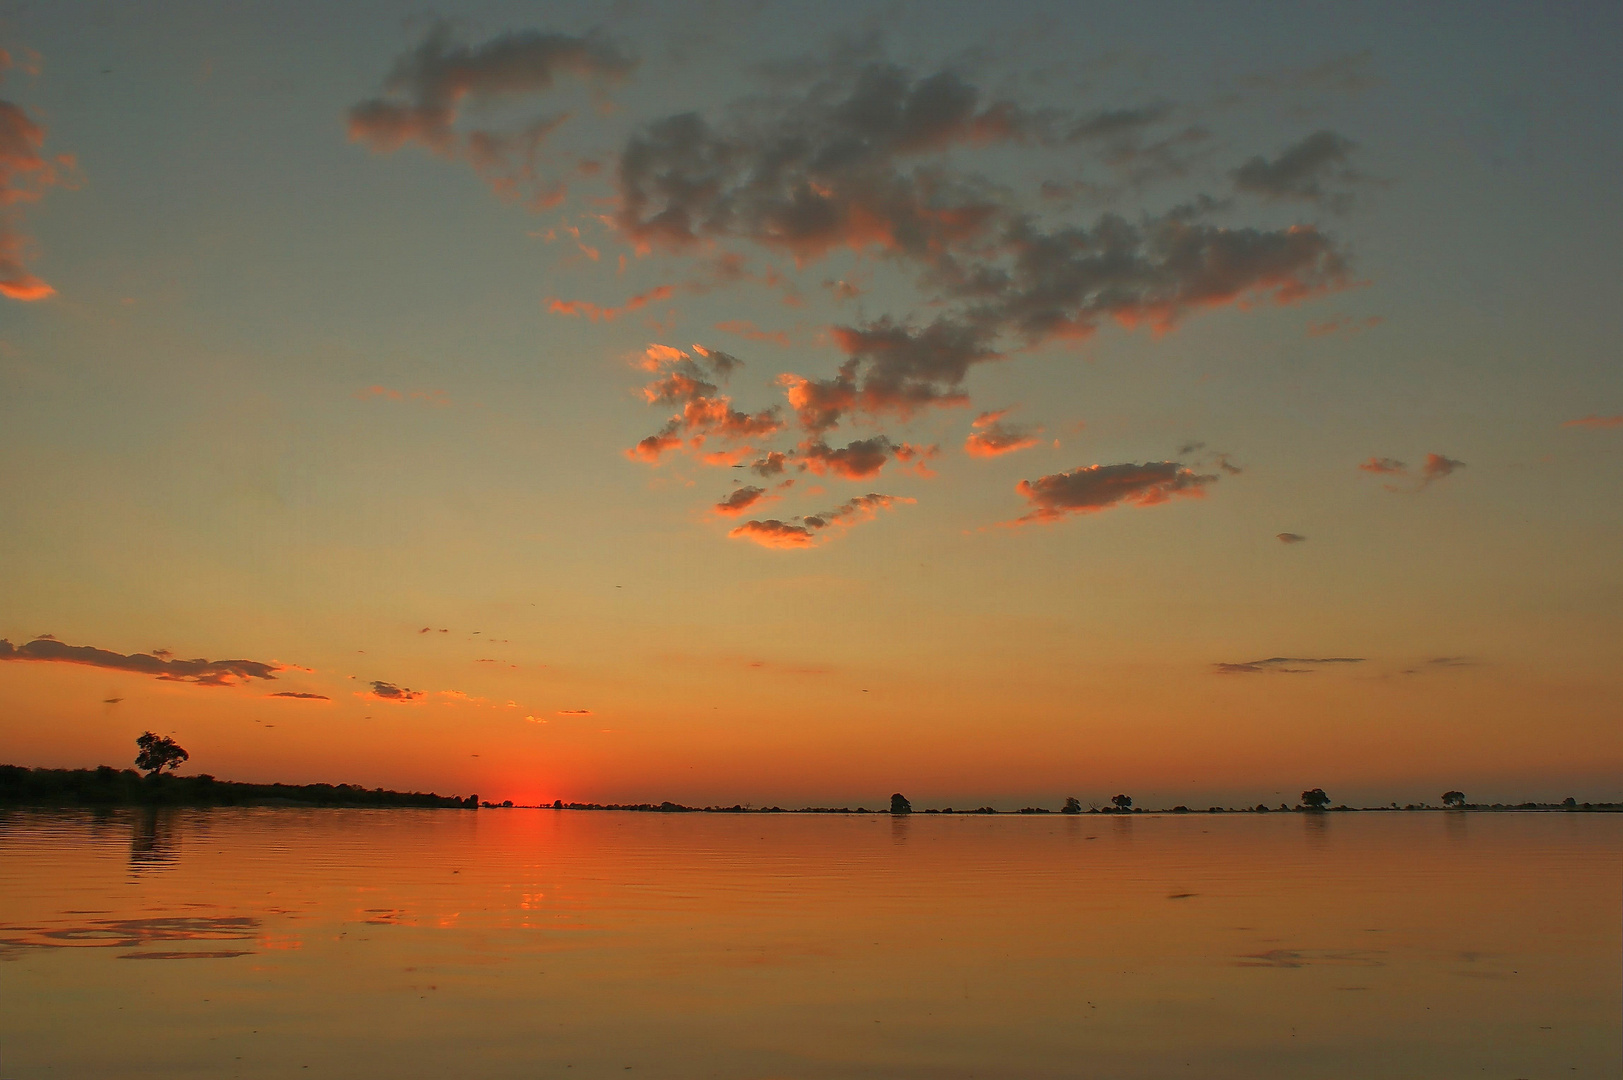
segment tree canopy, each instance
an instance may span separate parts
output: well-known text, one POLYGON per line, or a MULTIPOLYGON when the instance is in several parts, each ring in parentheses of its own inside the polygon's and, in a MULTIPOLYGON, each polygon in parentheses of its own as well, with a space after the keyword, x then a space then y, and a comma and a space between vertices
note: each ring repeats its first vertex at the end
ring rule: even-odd
POLYGON ((149 776, 155 776, 166 769, 173 770, 189 759, 189 754, 170 737, 147 731, 137 738, 138 753, 135 759, 135 767, 147 772, 149 776))

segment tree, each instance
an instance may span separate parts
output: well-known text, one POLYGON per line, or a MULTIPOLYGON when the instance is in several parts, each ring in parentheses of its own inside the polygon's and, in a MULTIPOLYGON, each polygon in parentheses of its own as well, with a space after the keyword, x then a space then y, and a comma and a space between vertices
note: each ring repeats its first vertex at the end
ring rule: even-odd
POLYGON ((902 793, 896 793, 891 796, 891 801, 890 812, 893 814, 910 814, 912 810, 910 802, 902 793))
POLYGON ((1441 801, 1445 807, 1462 807, 1465 802, 1465 797, 1463 792, 1457 790, 1453 790, 1444 793, 1441 797, 1441 801))
POLYGON ((1074 797, 1068 797, 1065 802, 1061 812, 1067 814, 1077 814, 1081 813, 1081 805, 1078 799, 1074 797))
POLYGON ((1303 792, 1300 798, 1301 804, 1311 810, 1322 810, 1330 804, 1331 800, 1322 788, 1315 788, 1303 792))
POLYGON ((1129 810, 1132 806, 1133 801, 1130 795, 1118 794, 1111 798, 1111 802, 1119 809, 1124 811, 1129 810))
POLYGON ((137 738, 138 752, 135 761, 136 767, 147 772, 149 777, 158 775, 166 769, 173 770, 189 759, 189 754, 171 738, 147 731, 137 738))

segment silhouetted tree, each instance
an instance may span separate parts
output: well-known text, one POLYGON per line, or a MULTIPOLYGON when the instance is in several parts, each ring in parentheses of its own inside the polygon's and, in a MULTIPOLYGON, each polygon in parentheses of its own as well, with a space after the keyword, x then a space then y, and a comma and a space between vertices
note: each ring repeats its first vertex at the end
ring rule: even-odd
POLYGON ((909 800, 902 793, 896 793, 891 796, 890 812, 893 814, 908 814, 912 812, 912 808, 909 800))
POLYGON ((1465 802, 1465 797, 1463 792, 1456 790, 1444 792, 1440 799, 1445 807, 1456 807, 1463 806, 1465 802))
POLYGON ((1065 802, 1061 812, 1067 814, 1079 814, 1082 810, 1081 805, 1078 799, 1074 797, 1068 797, 1065 802))
POLYGON ((1300 798, 1301 804, 1311 810, 1321 810, 1330 804, 1331 800, 1322 788, 1315 788, 1303 792, 1300 798))
POLYGON ((179 746, 172 738, 147 731, 137 738, 138 753, 135 759, 136 767, 147 772, 149 776, 155 776, 166 769, 173 770, 190 758, 188 752, 179 746))
POLYGON ((1112 797, 1111 801, 1118 809, 1127 810, 1131 808, 1133 802, 1132 797, 1124 794, 1118 794, 1112 797))

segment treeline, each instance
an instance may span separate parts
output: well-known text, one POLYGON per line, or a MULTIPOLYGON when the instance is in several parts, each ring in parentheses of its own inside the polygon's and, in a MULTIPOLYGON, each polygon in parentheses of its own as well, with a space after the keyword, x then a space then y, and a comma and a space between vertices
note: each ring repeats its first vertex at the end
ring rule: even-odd
POLYGON ((255 784, 218 780, 211 775, 181 776, 160 773, 144 777, 135 770, 101 766, 95 769, 36 769, 0 764, 0 804, 67 806, 163 805, 192 806, 277 805, 476 808, 479 804, 477 794, 466 798, 418 792, 409 793, 344 784, 255 784))

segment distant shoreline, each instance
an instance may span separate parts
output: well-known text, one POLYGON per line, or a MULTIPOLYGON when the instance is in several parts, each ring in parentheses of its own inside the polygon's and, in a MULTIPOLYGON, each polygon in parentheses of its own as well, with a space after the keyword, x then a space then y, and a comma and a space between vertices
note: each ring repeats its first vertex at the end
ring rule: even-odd
POLYGON ((144 776, 132 769, 118 770, 106 765, 93 769, 36 769, 0 764, 0 805, 80 807, 284 805, 405 808, 478 808, 478 796, 442 796, 435 793, 403 792, 344 784, 255 784, 219 780, 208 774, 181 777, 170 774, 144 776))
MULTIPOLYGON (((138 771, 104 766, 93 769, 49 769, 0 764, 0 806, 71 807, 132 807, 286 806, 478 809, 537 809, 655 813, 877 815, 892 816, 892 811, 865 807, 756 807, 743 805, 695 807, 667 801, 660 803, 610 804, 555 801, 532 806, 480 801, 476 794, 465 797, 375 789, 346 784, 257 784, 218 780, 212 776, 141 775, 138 771)), ((932 808, 913 810, 894 816, 1093 816, 1384 813, 1435 812, 1623 812, 1623 803, 1579 803, 1570 798, 1561 803, 1467 804, 1446 807, 1421 803, 1402 806, 1353 807, 1341 805, 1316 810, 1298 805, 1190 808, 1183 805, 1161 809, 1102 807, 1055 811, 1040 806, 1001 811, 987 805, 972 809, 932 808)))

